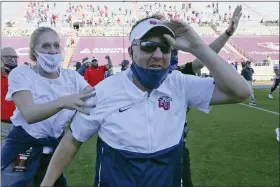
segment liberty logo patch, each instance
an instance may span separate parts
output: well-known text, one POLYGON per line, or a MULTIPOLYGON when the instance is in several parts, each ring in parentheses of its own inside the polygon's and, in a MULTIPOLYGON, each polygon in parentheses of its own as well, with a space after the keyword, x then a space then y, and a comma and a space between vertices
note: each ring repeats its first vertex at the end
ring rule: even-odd
POLYGON ((170 97, 166 96, 163 96, 158 99, 158 104, 159 108, 163 108, 165 110, 169 110, 170 108, 170 104, 172 100, 170 97))

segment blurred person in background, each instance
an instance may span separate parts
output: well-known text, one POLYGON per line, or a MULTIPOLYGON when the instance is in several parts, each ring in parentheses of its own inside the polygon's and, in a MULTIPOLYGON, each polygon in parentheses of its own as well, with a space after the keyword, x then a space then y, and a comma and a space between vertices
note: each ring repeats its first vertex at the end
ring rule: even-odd
POLYGON ((81 62, 76 62, 75 66, 76 70, 77 72, 78 70, 81 66, 81 62))
POLYGON ((279 61, 277 65, 276 63, 273 68, 274 74, 275 72, 274 80, 273 84, 270 90, 270 92, 268 96, 270 99, 273 99, 272 93, 274 92, 279 85, 280 80, 279 75, 279 70, 280 72, 279 67, 279 61))
POLYGON ((241 74, 246 80, 250 86, 250 90, 251 90, 249 98, 249 105, 254 105, 252 106, 256 105, 256 103, 254 93, 253 84, 252 86, 253 78, 254 71, 252 67, 251 68, 251 63, 250 61, 246 61, 245 67, 242 69, 241 74))
POLYGON ((243 70, 246 66, 246 62, 241 62, 241 66, 243 70))
POLYGON ((280 128, 276 128, 275 130, 276 134, 276 139, 279 143, 280 139, 280 128))
MULTIPOLYGON (((276 91, 276 89, 279 85, 280 80, 279 75, 279 61, 277 65, 276 63, 273 68, 275 74, 274 81, 274 82, 271 88, 270 92, 268 96, 270 99, 274 99, 273 98, 272 94, 275 89, 276 91)), ((276 139, 279 143, 280 139, 280 128, 276 128, 275 130, 276 134, 276 139)))
MULTIPOLYGON (((16 66, 15 59, 9 67, 8 72, 13 69, 9 74, 8 81, 8 92, 6 96, 6 100, 15 102, 16 109, 11 118, 13 126, 8 135, 1 150, 1 186, 28 187, 38 187, 42 181, 53 153, 64 133, 66 126, 73 117, 76 111, 89 115, 85 108, 90 107, 94 105, 85 104, 83 100, 95 95, 95 93, 90 93, 95 90, 90 87, 86 81, 75 71, 61 68, 62 58, 60 43, 60 39, 56 31, 48 27, 40 27, 33 32, 30 38, 29 54, 30 58, 36 64, 30 67, 25 65, 12 69, 16 66)), ((55 182, 55 186, 66 187, 66 181, 62 174, 55 182)), ((18 57, 13 52, 13 60, 18 57)))
POLYGON ((25 62, 24 61, 24 65, 29 66, 31 66, 31 63, 25 62))
POLYGON ((105 78, 107 78, 113 75, 114 75, 113 68, 111 68, 105 72, 105 78))
POLYGON ((5 98, 8 91, 8 76, 11 71, 18 66, 18 56, 16 52, 13 48, 9 47, 5 47, 1 49, 1 141, 6 138, 7 135, 9 131, 12 127, 12 124, 10 119, 15 109, 15 105, 13 101, 7 101, 5 98))
POLYGON ((234 63, 234 67, 238 72, 238 62, 236 62, 234 63))
POLYGON ((130 64, 128 60, 123 60, 121 63, 121 71, 123 71, 127 70, 130 66, 130 64))
POLYGON ((246 60, 243 58, 241 58, 240 63, 246 63, 246 60))
POLYGON ((81 65, 81 66, 77 71, 80 75, 84 76, 85 72, 89 67, 91 61, 92 60, 87 57, 83 59, 81 65))
POLYGON ((177 70, 178 68, 178 50, 174 49, 171 51, 171 57, 170 64, 169 69, 170 67, 170 74, 173 70, 177 70))
POLYGON ((267 56, 265 60, 263 61, 265 61, 265 65, 268 66, 269 66, 272 60, 270 56, 267 56))
POLYGON ((92 87, 96 86, 97 84, 103 80, 104 80, 105 76, 105 72, 112 68, 112 63, 109 55, 105 56, 105 60, 106 58, 108 62, 107 65, 98 66, 98 60, 96 58, 90 59, 90 67, 85 71, 84 78, 92 87))

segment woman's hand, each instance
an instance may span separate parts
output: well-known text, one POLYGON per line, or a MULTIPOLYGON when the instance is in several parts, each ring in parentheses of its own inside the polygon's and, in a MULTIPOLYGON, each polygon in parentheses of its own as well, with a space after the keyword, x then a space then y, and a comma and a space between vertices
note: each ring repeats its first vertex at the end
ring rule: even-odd
POLYGON ((86 104, 85 101, 87 99, 95 96, 96 95, 94 86, 86 89, 80 93, 61 97, 58 100, 58 101, 63 109, 76 110, 84 114, 89 115, 89 112, 84 109, 84 107, 90 108, 91 107, 95 107, 95 104, 86 104))

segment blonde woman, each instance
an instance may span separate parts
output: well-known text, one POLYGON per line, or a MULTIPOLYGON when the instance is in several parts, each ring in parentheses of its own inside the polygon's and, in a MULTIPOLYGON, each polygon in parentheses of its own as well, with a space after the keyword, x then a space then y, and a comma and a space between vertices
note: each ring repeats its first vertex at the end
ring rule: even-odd
MULTIPOLYGON (((95 106, 92 104, 85 104, 83 100, 95 96, 94 88, 90 87, 83 77, 76 72, 71 70, 61 68, 62 58, 59 35, 53 29, 46 27, 40 27, 33 32, 30 39, 29 55, 31 60, 35 62, 35 66, 21 66, 14 69, 9 75, 9 85, 6 100, 13 100, 16 106, 16 109, 11 119, 14 128, 10 131, 1 151, 1 185, 6 186, 35 187, 39 186, 44 176, 52 155, 56 148, 64 132, 66 126, 73 117, 76 110, 84 114, 88 114, 85 109, 95 106)), ((54 185, 57 186, 66 186, 66 181, 62 174, 54 185)))

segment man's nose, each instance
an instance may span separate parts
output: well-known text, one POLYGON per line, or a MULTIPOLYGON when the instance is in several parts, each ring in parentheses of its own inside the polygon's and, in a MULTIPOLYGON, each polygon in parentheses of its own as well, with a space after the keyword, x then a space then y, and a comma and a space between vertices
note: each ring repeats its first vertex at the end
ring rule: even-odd
POLYGON ((17 62, 17 58, 11 58, 10 61, 12 64, 16 64, 17 62))
POLYGON ((163 55, 163 54, 159 47, 158 46, 156 50, 155 50, 153 54, 153 58, 158 59, 162 59, 163 55))

